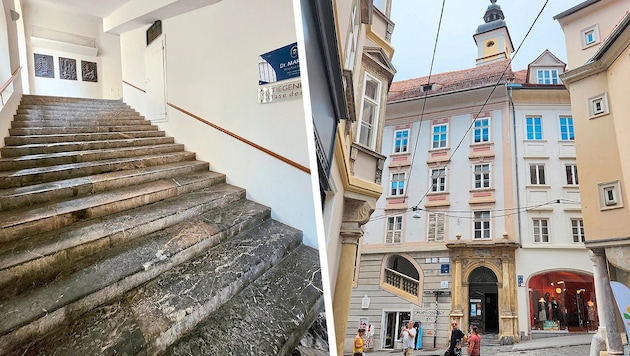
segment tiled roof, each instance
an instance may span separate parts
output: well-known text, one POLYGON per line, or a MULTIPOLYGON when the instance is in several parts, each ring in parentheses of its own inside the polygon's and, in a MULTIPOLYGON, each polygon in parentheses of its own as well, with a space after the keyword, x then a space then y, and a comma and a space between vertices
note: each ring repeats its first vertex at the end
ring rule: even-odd
MULTIPOLYGON (((488 86, 496 84, 501 77, 501 83, 505 83, 507 79, 511 79, 515 76, 511 69, 510 62, 508 59, 462 70, 435 74, 431 76, 430 81, 434 88, 428 93, 429 95, 440 94, 488 86)), ((388 102, 392 102, 422 97, 426 94, 421 90, 423 86, 428 84, 428 76, 417 78, 392 83, 388 96, 388 102)))
POLYGON ((514 78, 513 82, 516 83, 524 84, 527 82, 527 78, 528 70, 526 69, 522 70, 521 70, 514 72, 513 71, 514 78))

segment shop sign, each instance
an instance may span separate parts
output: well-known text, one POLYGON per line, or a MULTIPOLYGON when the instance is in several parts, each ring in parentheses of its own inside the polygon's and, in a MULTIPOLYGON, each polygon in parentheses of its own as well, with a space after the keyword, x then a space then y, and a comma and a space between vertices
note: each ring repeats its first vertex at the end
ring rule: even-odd
POLYGON ((295 78, 300 76, 300 69, 297 43, 293 43, 288 45, 260 55, 259 58, 259 85, 262 85, 284 80, 295 78))

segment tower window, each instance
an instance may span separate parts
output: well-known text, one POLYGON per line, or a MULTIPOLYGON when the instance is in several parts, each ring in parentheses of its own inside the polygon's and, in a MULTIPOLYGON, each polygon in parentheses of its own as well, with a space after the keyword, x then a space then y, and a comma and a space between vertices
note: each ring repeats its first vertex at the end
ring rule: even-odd
POLYGON ((493 41, 488 41, 486 44, 487 47, 490 47, 494 46, 495 42, 493 41))

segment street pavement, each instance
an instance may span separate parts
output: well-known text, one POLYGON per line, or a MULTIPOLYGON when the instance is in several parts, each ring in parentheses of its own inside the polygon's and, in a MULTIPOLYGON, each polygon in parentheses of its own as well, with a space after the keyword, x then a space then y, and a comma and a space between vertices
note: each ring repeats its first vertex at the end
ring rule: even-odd
MULTIPOLYGON (((557 356, 588 356, 590 351, 590 345, 593 334, 574 334, 576 335, 562 336, 525 340, 513 345, 498 345, 488 342, 484 343, 482 334, 481 353, 482 356, 513 356, 517 355, 538 356, 546 356, 550 355, 557 356)), ((417 350, 412 354, 415 356, 442 356, 446 350, 444 346, 443 348, 417 350)), ((393 351, 392 350, 382 351, 366 352, 365 356, 394 356, 395 354, 402 355, 400 350, 393 351)))

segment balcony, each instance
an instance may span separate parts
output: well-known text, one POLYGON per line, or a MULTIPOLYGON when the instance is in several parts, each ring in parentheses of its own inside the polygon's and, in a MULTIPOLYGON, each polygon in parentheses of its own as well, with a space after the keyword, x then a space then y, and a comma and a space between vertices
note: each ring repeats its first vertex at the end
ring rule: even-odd
POLYGON ((391 286, 404 292, 412 295, 417 297, 419 288, 419 281, 393 270, 385 268, 385 283, 391 286))

